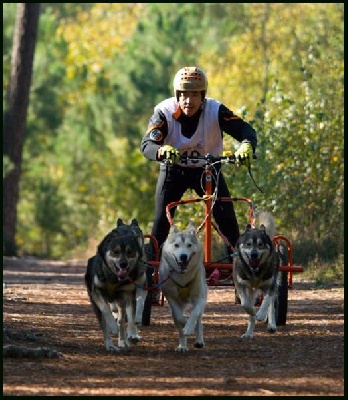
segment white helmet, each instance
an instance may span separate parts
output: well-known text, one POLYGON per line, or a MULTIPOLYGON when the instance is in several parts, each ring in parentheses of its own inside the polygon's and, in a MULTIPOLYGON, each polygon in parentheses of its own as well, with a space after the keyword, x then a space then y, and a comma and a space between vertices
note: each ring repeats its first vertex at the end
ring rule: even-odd
POLYGON ((196 67, 182 67, 176 74, 174 78, 173 84, 174 90, 174 94, 178 99, 178 91, 199 91, 204 92, 202 97, 204 98, 207 90, 208 83, 207 78, 204 72, 200 68, 196 67))

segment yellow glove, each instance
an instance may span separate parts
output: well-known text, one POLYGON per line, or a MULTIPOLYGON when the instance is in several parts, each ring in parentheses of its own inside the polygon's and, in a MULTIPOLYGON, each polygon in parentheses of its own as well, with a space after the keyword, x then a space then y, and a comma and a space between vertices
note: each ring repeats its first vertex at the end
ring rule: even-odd
POLYGON ((169 164, 174 164, 178 162, 180 159, 180 155, 178 150, 173 147, 169 145, 164 145, 158 149, 158 157, 159 161, 166 160, 167 160, 171 163, 169 164))
POLYGON ((239 167, 239 165, 243 165, 250 166, 253 158, 253 149, 251 144, 249 143, 242 143, 241 145, 235 153, 236 163, 239 167))

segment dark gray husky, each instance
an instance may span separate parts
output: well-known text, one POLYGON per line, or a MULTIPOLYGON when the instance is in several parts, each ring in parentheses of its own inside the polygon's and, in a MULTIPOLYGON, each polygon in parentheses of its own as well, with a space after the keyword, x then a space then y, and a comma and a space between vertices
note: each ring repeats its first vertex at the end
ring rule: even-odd
POLYGON ((244 310, 249 314, 249 320, 247 330, 242 336, 252 338, 255 326, 255 320, 259 321, 263 321, 267 319, 267 328, 269 332, 275 332, 277 328, 276 326, 275 303, 277 296, 277 278, 279 267, 279 257, 272 240, 275 233, 275 225, 273 216, 265 211, 258 214, 259 228, 253 227, 248 224, 244 233, 239 239, 236 246, 237 255, 234 259, 233 274, 234 284, 244 310), (259 290, 263 290, 264 296, 260 307, 257 313, 254 306, 259 290))
POLYGON ((103 332, 105 348, 109 351, 118 351, 129 346, 129 341, 136 342, 142 338, 138 335, 138 326, 141 322, 147 292, 145 288, 146 281, 145 268, 143 257, 144 238, 141 230, 138 225, 137 220, 133 219, 130 225, 124 224, 122 220, 118 219, 116 228, 106 235, 98 246, 96 255, 88 260, 87 271, 85 275, 85 281, 89 297, 101 328, 103 332), (118 347, 113 344, 111 335, 118 335, 118 347))

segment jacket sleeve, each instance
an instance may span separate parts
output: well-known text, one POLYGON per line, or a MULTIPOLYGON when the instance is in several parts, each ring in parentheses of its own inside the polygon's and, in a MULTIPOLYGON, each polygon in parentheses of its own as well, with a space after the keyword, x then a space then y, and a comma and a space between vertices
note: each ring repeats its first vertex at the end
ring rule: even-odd
POLYGON ((252 145, 254 153, 257 145, 257 134, 250 124, 245 121, 240 117, 236 115, 229 109, 223 104, 221 104, 219 110, 219 122, 221 130, 234 138, 240 142, 248 142, 252 145))
POLYGON ((145 134, 142 139, 140 149, 141 153, 148 159, 154 161, 158 161, 157 156, 157 152, 159 148, 164 144, 164 140, 168 133, 168 126, 166 118, 161 111, 156 110, 149 120, 148 128, 145 134))

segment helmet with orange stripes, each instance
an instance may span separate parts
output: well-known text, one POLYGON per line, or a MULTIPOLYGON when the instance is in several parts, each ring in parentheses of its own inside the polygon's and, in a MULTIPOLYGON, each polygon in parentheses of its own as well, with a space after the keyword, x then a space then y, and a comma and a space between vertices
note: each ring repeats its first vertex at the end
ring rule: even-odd
POLYGON ((173 81, 174 93, 175 97, 178 98, 178 92, 187 91, 198 91, 202 92, 202 99, 204 99, 207 90, 208 84, 207 78, 203 70, 197 67, 182 67, 176 74, 173 81))

